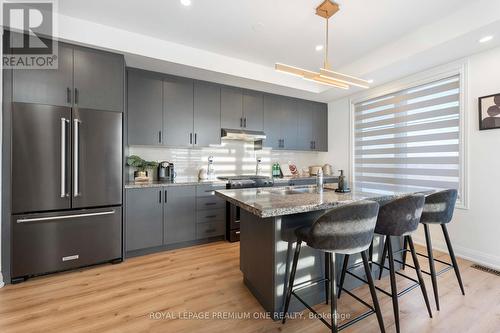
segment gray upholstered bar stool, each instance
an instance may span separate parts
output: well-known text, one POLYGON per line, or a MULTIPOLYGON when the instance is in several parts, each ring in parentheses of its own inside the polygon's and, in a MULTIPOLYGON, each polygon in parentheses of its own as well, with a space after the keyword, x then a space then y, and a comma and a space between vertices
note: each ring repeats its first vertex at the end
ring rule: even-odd
MULTIPOLYGON (((423 209, 425 198, 424 194, 412 194, 389 202, 385 204, 380 208, 375 229, 375 233, 386 236, 385 245, 389 258, 389 267, 391 287, 391 294, 378 287, 376 289, 391 297, 392 298, 396 329, 398 333, 400 332, 399 312, 398 297, 399 297, 419 286, 423 295, 429 315, 432 319, 432 314, 424 282, 411 236, 411 234, 417 230, 423 209), (407 238, 414 263, 418 281, 412 278, 399 272, 396 272, 394 264, 395 260, 391 242, 391 237, 403 237, 407 238), (399 292, 397 291, 396 280, 396 274, 411 280, 416 283, 399 292)), ((339 295, 343 288, 343 284, 346 273, 357 278, 367 283, 349 270, 355 266, 348 268, 349 255, 345 255, 339 287, 339 295)), ((371 262, 380 266, 380 270, 384 269, 383 263, 371 262)))
POLYGON ((376 313, 381 332, 385 332, 382 316, 369 266, 367 257, 365 252, 368 248, 373 237, 379 207, 378 203, 371 201, 362 201, 342 206, 330 210, 321 216, 310 226, 300 227, 295 230, 297 240, 285 301, 283 315, 283 323, 285 323, 292 294, 321 320, 333 332, 337 332, 374 313, 376 313), (355 295, 347 291, 352 296, 371 310, 346 323, 338 326, 337 313, 335 254, 355 254, 361 253, 373 303, 373 307, 355 295), (294 281, 302 242, 306 242, 308 246, 325 253, 325 260, 329 263, 325 278, 317 281, 309 281, 294 287, 294 281), (330 284, 325 296, 327 301, 330 292, 331 318, 330 324, 321 316, 296 293, 299 289, 303 289, 328 280, 330 284))
POLYGON ((451 222, 457 198, 457 190, 451 189, 434 193, 426 196, 424 208, 420 222, 424 227, 427 251, 427 255, 419 253, 417 254, 428 258, 429 262, 430 272, 422 271, 426 274, 430 275, 432 283, 437 310, 440 310, 438 290, 437 281, 436 277, 441 274, 453 268, 455 272, 462 294, 465 295, 464 289, 459 269, 448 233, 446 225, 451 222), (430 224, 441 225, 445 240, 452 263, 442 261, 433 257, 432 245, 429 227, 430 224), (436 261, 447 266, 447 267, 436 273, 434 262, 436 261))

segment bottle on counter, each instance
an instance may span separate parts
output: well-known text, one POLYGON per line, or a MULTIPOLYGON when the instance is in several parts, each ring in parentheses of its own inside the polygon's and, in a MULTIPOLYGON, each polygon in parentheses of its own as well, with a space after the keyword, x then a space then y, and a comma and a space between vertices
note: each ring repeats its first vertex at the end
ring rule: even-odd
POLYGON ((316 176, 316 182, 317 190, 320 192, 324 191, 323 190, 324 179, 323 178, 323 173, 322 169, 319 169, 316 176))

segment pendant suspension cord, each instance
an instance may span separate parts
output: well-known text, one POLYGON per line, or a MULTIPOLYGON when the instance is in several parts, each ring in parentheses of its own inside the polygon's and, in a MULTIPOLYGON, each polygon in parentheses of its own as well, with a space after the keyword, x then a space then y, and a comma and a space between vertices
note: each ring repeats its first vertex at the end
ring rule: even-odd
POLYGON ((330 69, 329 66, 328 58, 329 42, 328 44, 329 36, 329 20, 330 19, 326 18, 326 32, 325 49, 325 53, 324 68, 326 69, 330 69))

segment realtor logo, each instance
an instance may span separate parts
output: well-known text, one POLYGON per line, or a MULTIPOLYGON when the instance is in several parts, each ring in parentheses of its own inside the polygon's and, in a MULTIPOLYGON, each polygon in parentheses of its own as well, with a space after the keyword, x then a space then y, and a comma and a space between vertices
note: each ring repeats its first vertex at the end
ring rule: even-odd
POLYGON ((2 62, 4 68, 21 69, 57 69, 57 41, 53 40, 54 30, 54 1, 29 2, 15 1, 3 2, 3 26, 4 30, 3 41, 3 57, 2 62))

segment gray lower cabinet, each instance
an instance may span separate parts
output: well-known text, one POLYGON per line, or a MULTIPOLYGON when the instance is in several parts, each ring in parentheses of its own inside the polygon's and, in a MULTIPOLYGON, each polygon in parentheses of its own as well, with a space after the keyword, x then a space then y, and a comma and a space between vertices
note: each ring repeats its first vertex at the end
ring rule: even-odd
POLYGON ((163 190, 162 188, 140 188, 136 189, 127 189, 125 194, 126 198, 126 204, 125 209, 126 215, 125 219, 126 251, 130 251, 160 246, 163 244, 163 203, 161 198, 163 190))
POLYGON ((114 54, 92 49, 78 47, 74 47, 74 104, 82 108, 122 112, 124 99, 124 60, 122 55, 114 54))
POLYGON ((221 89, 219 85, 203 82, 196 81, 194 84, 194 122, 193 129, 194 137, 193 142, 194 146, 208 146, 211 144, 220 144, 221 140, 221 89))
POLYGON ((197 185, 196 212, 196 238, 199 240, 214 237, 223 236, 225 233, 226 209, 226 202, 214 194, 214 190, 224 189, 226 185, 197 185))
POLYGON ((127 107, 128 116, 127 119, 128 133, 128 145, 158 145, 162 144, 163 120, 163 85, 162 78, 155 74, 143 71, 129 70, 127 73, 127 107))
POLYGON ((182 242, 191 241, 196 238, 196 186, 173 186, 165 188, 166 200, 164 206, 164 244, 172 244, 182 242))
POLYGON ((164 144, 169 146, 184 147, 192 147, 194 142, 193 123, 193 79, 173 77, 165 77, 163 80, 163 112, 164 144))

